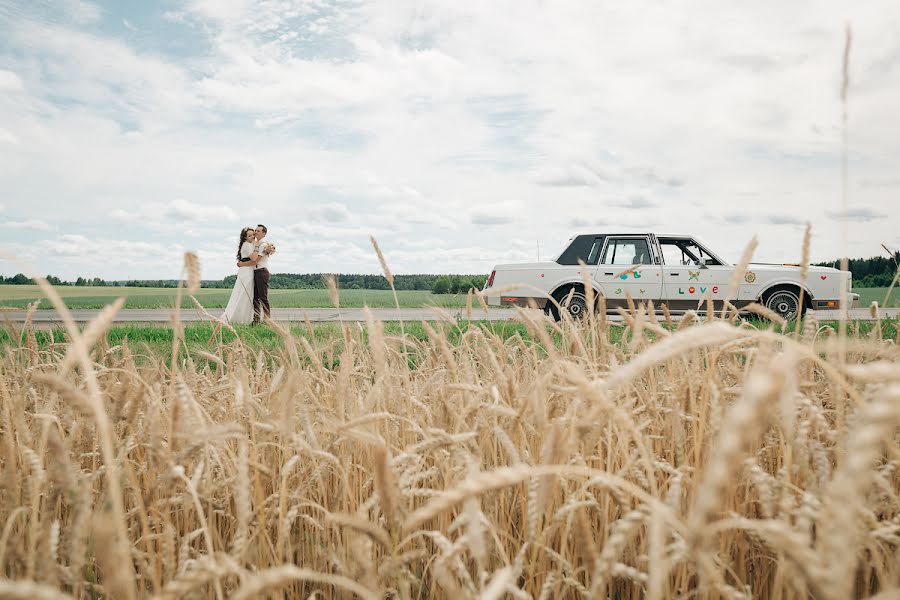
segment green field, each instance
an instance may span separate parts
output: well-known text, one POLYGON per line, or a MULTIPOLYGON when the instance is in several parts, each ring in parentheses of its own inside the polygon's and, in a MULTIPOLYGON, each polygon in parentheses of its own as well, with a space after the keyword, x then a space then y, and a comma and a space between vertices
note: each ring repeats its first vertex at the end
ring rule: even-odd
MULTIPOLYGON (((172 341, 174 333, 171 327, 139 324, 115 326, 108 329, 105 338, 106 346, 117 346, 127 341, 139 363, 156 358, 165 359, 171 356, 172 341)), ((429 324, 433 329, 442 333, 451 344, 458 344, 461 335, 471 327, 481 329, 506 340, 516 336, 531 343, 537 343, 525 324, 512 322, 473 321, 459 323, 437 322, 429 324)), ((218 352, 220 343, 230 344, 236 341, 236 334, 207 323, 192 323, 184 327, 180 351, 195 356, 197 352, 218 352)), ((296 339, 305 338, 320 347, 328 349, 329 356, 323 356, 323 360, 330 364, 339 353, 344 341, 344 331, 340 323, 315 323, 310 331, 306 326, 294 325, 285 327, 296 339)), ((242 343, 255 351, 276 352, 285 349, 285 342, 280 333, 269 327, 236 326, 235 330, 242 343)), ((399 322, 383 322, 383 333, 389 338, 399 338, 402 330, 410 341, 426 342, 429 338, 422 323, 406 322, 401 330, 399 322)), ((58 349, 67 343, 68 337, 64 329, 58 327, 48 330, 34 330, 34 341, 39 351, 58 349)), ((23 348, 27 343, 28 333, 0 325, 0 348, 7 352, 12 348, 23 348)), ((622 336, 622 327, 610 327, 610 339, 617 340, 622 336)), ((362 330, 362 338, 368 339, 368 330, 362 330)))
MULTIPOLYGON (((126 297, 125 308, 142 309, 169 308, 174 304, 176 290, 168 288, 111 287, 75 287, 61 286, 56 288, 70 309, 97 309, 102 308, 120 296, 126 297)), ((272 308, 331 308, 332 304, 327 291, 323 289, 273 289, 268 293, 272 308)), ((397 291, 400 307, 409 308, 436 306, 448 308, 466 307, 466 295, 436 295, 428 291, 397 291)), ((347 308, 361 308, 365 305, 374 308, 389 308, 395 305, 391 290, 350 290, 340 291, 340 306, 347 308)), ((22 308, 44 296, 37 285, 0 285, 0 307, 13 307, 22 308)), ((231 293, 230 289, 202 288, 195 296, 206 308, 225 308, 231 293)), ((191 299, 185 296, 182 303, 182 308, 194 308, 191 299)), ((45 309, 53 308, 45 298, 38 308, 45 309)))
MULTIPOLYGON (((94 287, 73 287, 61 286, 56 288, 70 309, 97 309, 102 308, 120 296, 126 296, 125 308, 143 309, 166 308, 173 306, 176 290, 168 288, 94 287)), ((328 308, 332 306, 327 291, 318 289, 270 289, 270 301, 273 308, 328 308)), ((410 308, 437 306, 448 308, 465 308, 466 295, 435 295, 428 291, 397 291, 401 307, 410 308)), ((393 294, 388 290, 341 290, 340 295, 341 306, 347 308, 360 308, 366 305, 373 308, 388 308, 394 306, 393 294)), ((10 307, 23 308, 43 295, 37 285, 0 285, 0 307, 10 307)), ((230 289, 203 288, 195 296, 207 308, 224 308, 231 293, 230 289)), ((867 307, 875 299, 881 306, 888 288, 856 288, 855 292, 860 294, 860 307, 867 307)), ((900 289, 895 289, 887 305, 891 307, 900 307, 900 289)), ((193 308, 193 303, 186 296, 182 303, 182 308, 193 308)), ((48 301, 43 300, 38 308, 45 309, 52 308, 48 301)))
POLYGON ((892 292, 887 304, 883 304, 889 288, 854 288, 854 292, 860 294, 860 307, 868 307, 872 301, 877 301, 880 306, 891 307, 900 307, 900 287, 895 287, 892 292))
MULTIPOLYGON (((132 324, 111 326, 105 335, 108 346, 115 346, 127 341, 140 355, 160 357, 170 354, 174 330, 168 325, 132 324)), ((457 344, 462 334, 471 328, 478 328, 507 340, 516 336, 529 343, 542 343, 525 324, 513 321, 486 321, 474 320, 470 322, 434 322, 429 325, 444 336, 452 344, 457 344)), ((206 322, 184 325, 181 347, 191 353, 199 351, 213 351, 219 343, 233 343, 236 338, 234 333, 206 322)), ((284 340, 279 332, 267 326, 257 327, 239 325, 234 328, 242 343, 255 350, 273 351, 284 347, 284 340)), ((330 345, 343 343, 344 332, 340 323, 314 323, 311 330, 303 325, 281 324, 296 338, 303 337, 316 343, 330 345)), ((883 339, 897 339, 898 319, 885 318, 881 322, 851 321, 848 330, 851 335, 868 335, 874 328, 881 328, 883 339)), ((399 337, 402 331, 411 339, 423 342, 429 340, 424 326, 418 322, 406 322, 402 330, 398 322, 388 321, 383 323, 384 334, 389 337, 399 337)), ((67 342, 68 336, 62 327, 33 331, 38 349, 44 350, 67 342)), ((27 332, 0 323, 0 348, 17 347, 26 342, 27 332)), ((607 331, 611 343, 620 343, 625 333, 624 324, 610 324, 607 331)), ((772 326, 767 321, 749 320, 752 326, 763 329, 772 326)), ((837 330, 838 322, 824 322, 819 325, 837 330)), ((785 330, 775 327, 776 331, 793 332, 796 325, 790 324, 785 330)), ((368 338, 365 330, 362 337, 368 338)))

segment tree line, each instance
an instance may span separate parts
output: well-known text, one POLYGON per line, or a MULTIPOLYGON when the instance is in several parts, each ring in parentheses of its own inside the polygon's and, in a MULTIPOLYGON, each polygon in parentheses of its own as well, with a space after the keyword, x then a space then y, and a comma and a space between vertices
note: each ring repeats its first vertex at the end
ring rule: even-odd
MULTIPOLYGON (((431 291, 437 294, 467 293, 470 288, 482 289, 487 279, 487 275, 455 274, 409 274, 405 275, 395 275, 394 282, 396 290, 412 290, 431 291)), ((880 256, 848 260, 849 270, 853 273, 853 287, 886 287, 890 285, 900 263, 900 250, 890 257, 880 256)), ((179 280, 125 280, 107 281, 100 278, 79 277, 73 282, 62 280, 52 274, 45 278, 54 286, 115 286, 169 288, 176 288, 179 280)), ((323 273, 294 274, 288 273, 278 273, 271 276, 269 289, 321 289, 325 287, 323 273)), ((382 275, 362 274, 335 274, 338 285, 341 289, 362 289, 385 290, 390 289, 389 283, 382 275)), ((237 275, 230 275, 221 280, 203 280, 200 287, 209 288, 232 288, 237 275)), ((24 285, 33 283, 32 279, 20 273, 10 277, 0 276, 0 284, 24 285)), ((816 266, 840 267, 840 260, 816 263, 816 266)))
MULTIPOLYGON (((848 259, 848 268, 853 276, 853 286, 862 288, 875 287, 886 287, 890 285, 900 264, 900 251, 896 251, 891 257, 879 256, 868 258, 848 259)), ((817 266, 823 266, 840 268, 840 259, 831 262, 817 263, 817 266)))
MULTIPOLYGON (((482 289, 487 279, 487 275, 439 274, 394 275, 394 285, 397 290, 408 290, 431 291, 436 294, 457 293, 467 293, 470 288, 482 289)), ((325 289, 324 279, 326 274, 320 273, 311 274, 272 274, 269 283, 270 289, 325 289)), ((390 283, 381 275, 355 274, 334 274, 339 289, 355 289, 386 290, 390 289, 390 283)), ((231 275, 218 282, 211 282, 204 287, 216 287, 231 288, 234 284, 237 275, 231 275)))
MULTIPOLYGON (((394 285, 397 290, 410 290, 431 291, 435 293, 467 293, 469 288, 482 289, 487 279, 487 275, 441 274, 411 274, 394 276, 394 285)), ((122 280, 108 281, 98 278, 91 279, 79 277, 73 282, 62 280, 54 275, 49 275, 45 278, 54 286, 115 286, 165 288, 176 288, 179 280, 122 280)), ((326 274, 321 273, 301 274, 278 273, 271 276, 269 284, 270 289, 325 289, 324 278, 326 274)), ((350 289, 389 290, 391 284, 381 275, 359 274, 334 274, 339 288, 350 289)), ((236 275, 230 275, 221 280, 204 280, 200 283, 202 288, 232 288, 236 279, 236 275)), ((0 284, 25 285, 34 283, 32 279, 20 273, 10 277, 0 276, 0 284)))

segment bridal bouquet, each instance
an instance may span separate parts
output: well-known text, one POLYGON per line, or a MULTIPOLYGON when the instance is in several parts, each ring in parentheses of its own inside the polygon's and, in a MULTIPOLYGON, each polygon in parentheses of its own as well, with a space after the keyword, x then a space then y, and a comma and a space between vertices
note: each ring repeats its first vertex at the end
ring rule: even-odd
POLYGON ((276 250, 275 245, 268 242, 263 242, 262 246, 260 250, 264 255, 269 256, 275 253, 276 250))

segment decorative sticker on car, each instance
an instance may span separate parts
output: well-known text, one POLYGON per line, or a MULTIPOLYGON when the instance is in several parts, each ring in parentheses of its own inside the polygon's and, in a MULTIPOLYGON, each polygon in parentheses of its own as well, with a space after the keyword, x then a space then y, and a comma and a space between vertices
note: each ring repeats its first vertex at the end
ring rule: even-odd
MULTIPOLYGON (((678 295, 685 295, 685 293, 693 295, 697 292, 697 288, 692 286, 687 289, 686 293, 682 288, 678 287, 678 295)), ((712 286, 711 290, 710 290, 712 294, 717 294, 719 290, 719 286, 712 286)), ((705 294, 709 288, 700 286, 699 290, 701 294, 705 294)))
POLYGON ((621 294, 622 292, 622 288, 617 288, 614 293, 617 295, 621 294))
POLYGON ((753 271, 748 271, 745 275, 744 280, 748 283, 753 284, 756 280, 756 275, 753 271))
POLYGON ((689 280, 695 280, 699 281, 699 277, 700 273, 699 272, 689 271, 691 270, 688 271, 689 275, 689 280))
POLYGON ((628 279, 630 273, 634 279, 639 279, 643 276, 637 271, 629 272, 631 271, 626 271, 616 276, 623 281, 628 279))
POLYGON ((825 275, 820 275, 822 281, 823 279, 823 281, 827 279, 827 276, 825 275))

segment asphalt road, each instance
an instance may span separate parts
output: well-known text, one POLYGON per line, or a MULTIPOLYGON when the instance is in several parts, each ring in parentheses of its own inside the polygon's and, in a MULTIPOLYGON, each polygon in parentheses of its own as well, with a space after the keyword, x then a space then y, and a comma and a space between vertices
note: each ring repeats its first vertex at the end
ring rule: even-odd
MULTIPOLYGON (((295 322, 303 322, 308 317, 311 322, 366 321, 364 309, 356 309, 296 308, 294 309, 272 309, 272 316, 276 321, 295 322)), ((398 309, 372 308, 371 311, 375 319, 383 321, 395 321, 401 319, 405 321, 440 320, 448 315, 453 320, 458 314, 465 318, 465 309, 401 308, 398 314, 398 309)), ((173 311, 169 309, 122 309, 116 316, 115 323, 169 323, 173 311)), ((37 310, 34 315, 33 320, 35 324, 51 324, 62 323, 56 310, 37 310)), ((70 311, 75 321, 84 322, 92 320, 99 314, 101 310, 87 309, 75 309, 70 311)), ((210 320, 196 309, 184 309, 180 312, 182 321, 189 322, 210 320)), ((489 311, 487 320, 504 320, 515 315, 514 310, 496 308, 489 311)), ((23 322, 26 316, 26 311, 0 311, 0 320, 7 319, 16 322, 23 322)), ((472 319, 485 320, 484 311, 473 307, 472 319)), ((221 316, 223 309, 212 309, 208 312, 216 317, 221 316)))
MULTIPOLYGON (((272 313, 275 321, 302 322, 308 317, 311 322, 366 321, 364 309, 334 309, 312 308, 306 309, 296 308, 294 309, 273 309, 272 313)), ((395 309, 378 308, 370 309, 375 319, 385 321, 435 321, 446 319, 448 314, 450 319, 465 318, 465 309, 404 308, 399 311, 395 309)), ((168 309, 123 309, 117 314, 115 322, 120 324, 129 323, 169 323, 172 311, 168 309)), ((486 316, 482 309, 473 307, 472 318, 480 320, 501 321, 515 318, 516 311, 509 309, 491 308, 486 316)), ((33 322, 38 326, 47 327, 62 323, 56 310, 39 310, 34 313, 33 322)), ((77 309, 70 311, 76 322, 86 322, 96 318, 100 310, 77 309)), ((0 321, 7 319, 14 322, 24 322, 26 315, 26 311, 0 311, 0 321)), ((194 309, 181 310, 182 321, 203 321, 209 319, 194 309)), ((809 311, 819 320, 839 320, 839 311, 809 311)), ((872 320, 868 309, 853 309, 848 312, 851 320, 872 320)), ((881 316, 897 317, 900 312, 900 308, 881 309, 881 316)), ((211 314, 218 316, 222 313, 221 309, 212 309, 211 314)), ((618 316, 610 316, 611 320, 616 320, 618 316)), ((540 316, 541 312, 535 311, 536 316, 540 316)))

